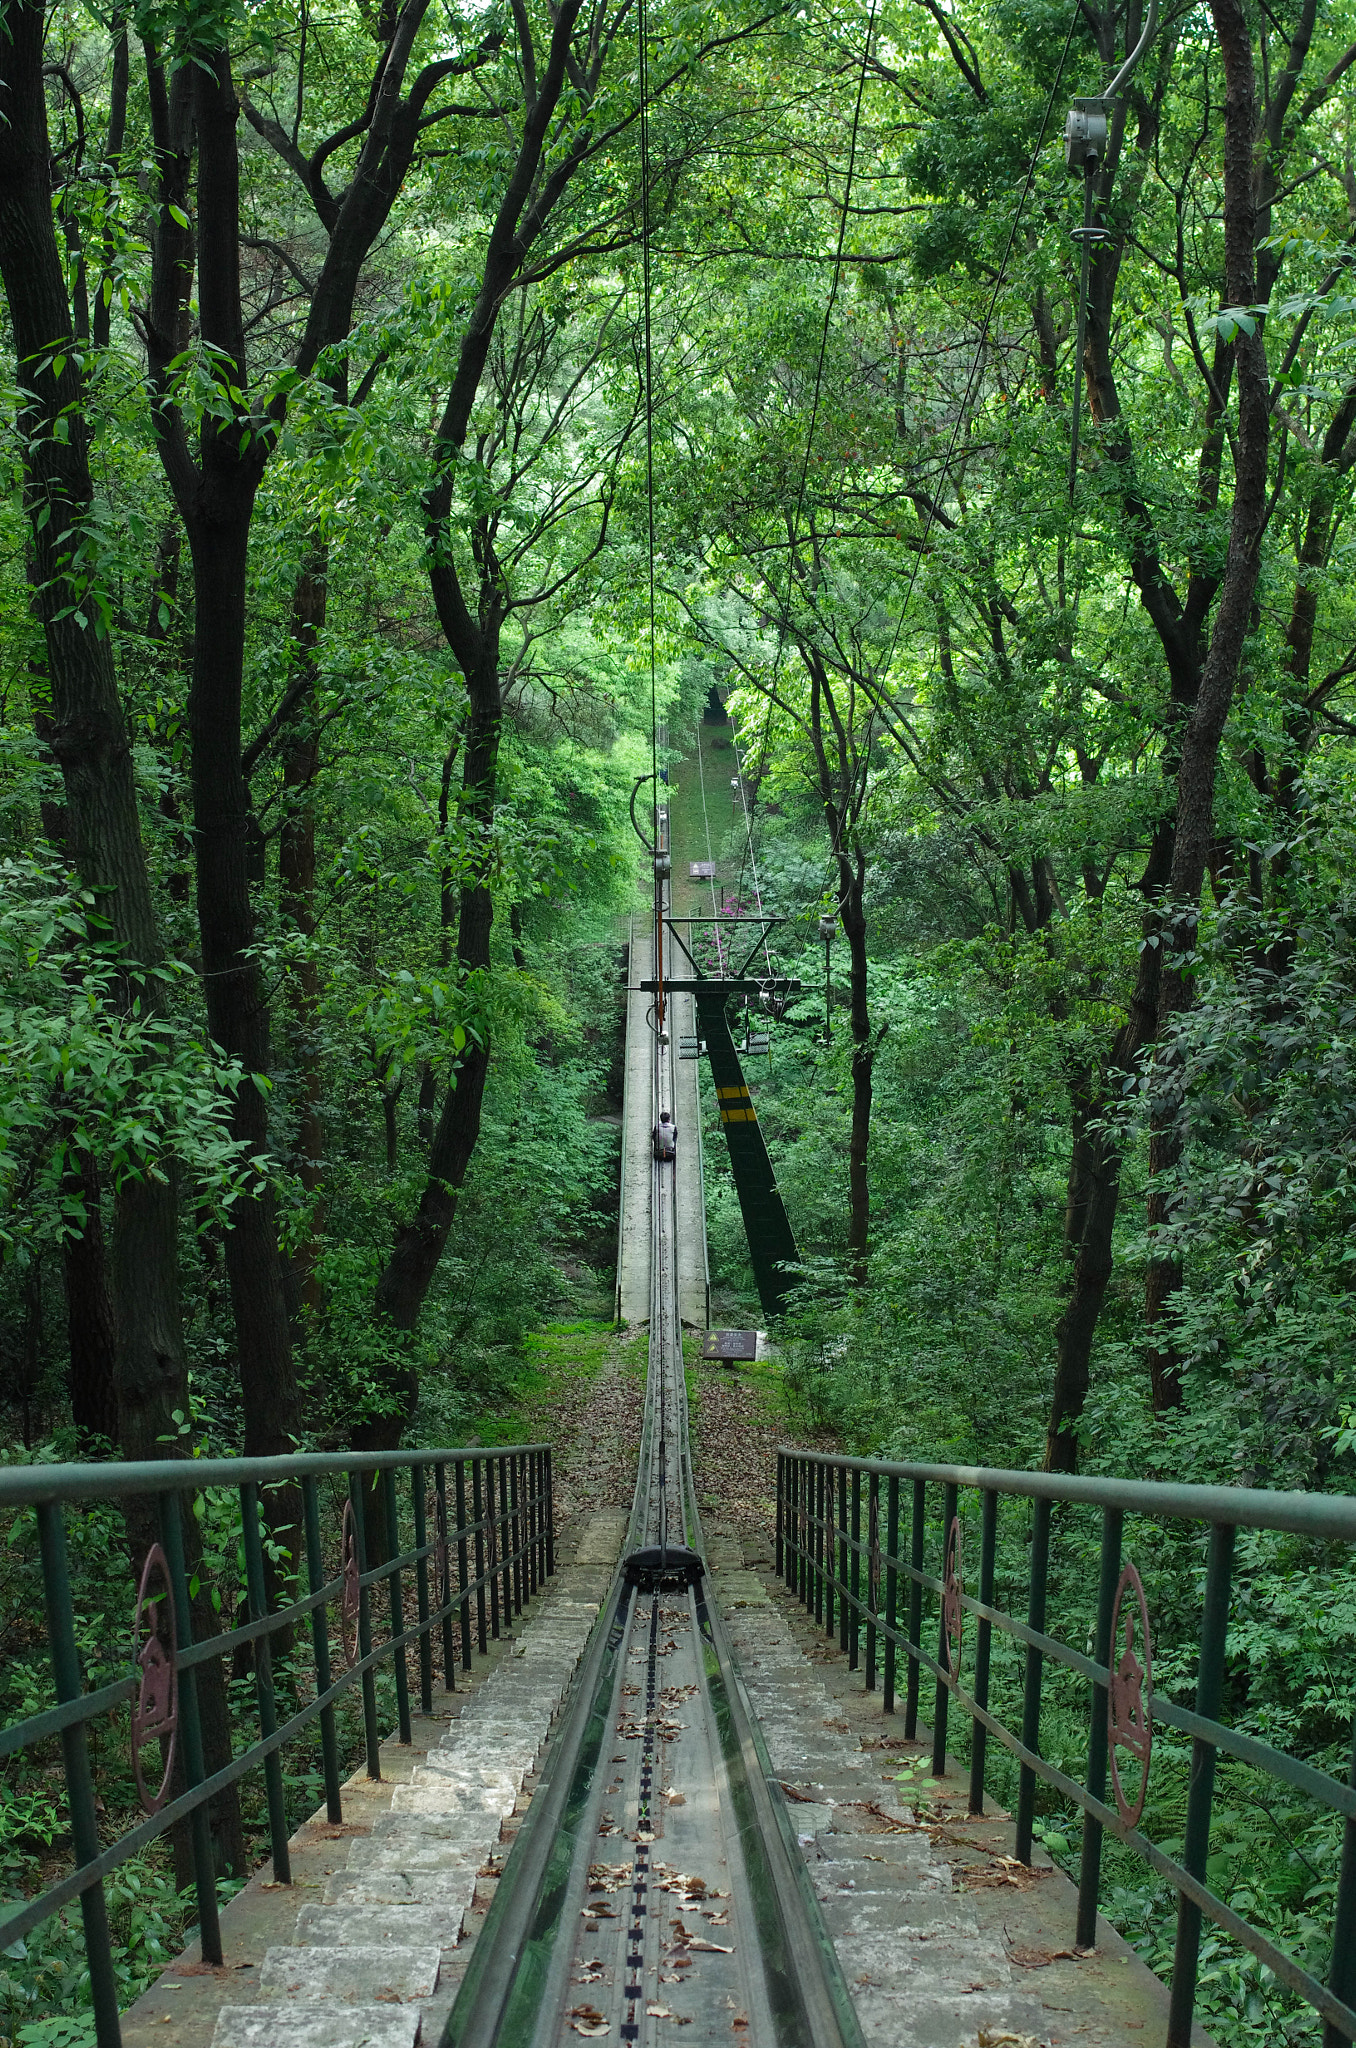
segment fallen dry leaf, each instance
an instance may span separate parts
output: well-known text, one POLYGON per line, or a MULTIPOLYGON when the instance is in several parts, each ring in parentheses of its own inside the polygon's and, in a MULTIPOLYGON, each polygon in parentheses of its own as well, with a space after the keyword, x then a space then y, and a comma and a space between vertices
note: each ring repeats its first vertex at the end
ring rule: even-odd
POLYGON ((1028 1866, 1013 1858, 1001 1857, 986 1865, 969 1865, 958 1868, 956 1874, 963 1889, 995 1888, 1005 1886, 1021 1889, 1030 1888, 1050 1875, 1050 1870, 1028 1866))
POLYGON ((1021 1968, 1032 1969, 1044 1967, 1058 1960, 1069 1960, 1078 1959, 1078 1951, 1068 1948, 1055 1950, 1039 1947, 1017 1947, 1009 1950, 1009 1961, 1021 1968))
POLYGON ((601 2038, 610 2032, 610 2020, 595 2008, 588 2005, 581 2005, 571 2010, 568 2016, 573 2031, 587 2038, 601 2038))

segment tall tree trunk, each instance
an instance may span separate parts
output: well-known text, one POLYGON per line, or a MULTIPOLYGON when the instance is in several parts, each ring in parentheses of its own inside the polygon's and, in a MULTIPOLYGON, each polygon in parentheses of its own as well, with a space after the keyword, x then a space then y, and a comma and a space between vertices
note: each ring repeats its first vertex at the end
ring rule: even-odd
POLYGON ((854 863, 840 859, 841 919, 848 945, 850 968, 850 1023, 853 1042, 852 1071, 852 1114, 849 1147, 849 1254, 859 1285, 866 1282, 870 1219, 868 1167, 873 1085, 874 1048, 872 1044, 868 1000, 867 922, 863 900, 865 861, 859 850, 854 863))
MULTIPOLYGON (((246 1070, 232 1109, 231 1132, 256 1157, 270 1150, 266 1097, 253 1077, 267 1077, 271 1064, 269 1017, 260 968, 251 955, 255 932, 249 881, 250 801, 241 761, 241 715, 248 538, 253 485, 231 492, 220 484, 212 495, 216 517, 198 506, 188 526, 194 573, 197 627, 190 704, 198 918, 209 1029, 215 1041, 246 1070)), ((235 1204, 225 1242, 244 1406, 244 1454, 270 1457, 290 1451, 299 1428, 299 1401, 283 1287, 274 1199, 266 1178, 259 1177, 251 1198, 235 1204)))
MULTIPOLYGON (((279 839, 279 891, 281 911, 303 938, 310 940, 316 931, 315 884, 316 875, 315 780, 319 766, 317 645, 327 617, 328 546, 318 538, 309 548, 293 591, 292 636, 297 683, 304 687, 282 736, 285 807, 279 839)), ((295 1119, 294 1166, 310 1204, 308 1229, 289 1260, 286 1275, 289 1314, 295 1327, 303 1310, 316 1315, 323 1304, 317 1269, 323 1225, 323 1206, 320 1195, 324 1141, 319 1026, 320 975, 313 959, 305 958, 289 974, 287 990, 291 1107, 295 1119)))
MULTIPOLYGON (((208 1024, 213 1038, 245 1071, 232 1107, 231 1131, 254 1158, 271 1150, 264 1087, 271 1065, 270 1024, 262 974, 252 954, 255 932, 250 886, 252 815, 241 742, 249 537, 255 498, 267 453, 267 430, 249 414, 240 277, 238 102, 227 48, 199 53, 166 83, 153 47, 147 44, 148 86, 160 184, 150 304, 145 321, 158 448, 189 542, 193 576, 194 636, 189 708, 198 918, 208 1024), (187 193, 197 139, 196 213, 199 321, 222 403, 201 419, 195 460, 177 402, 170 365, 183 341, 195 256, 187 193)), ((291 1450, 301 1426, 272 1190, 261 1173, 248 1197, 236 1203, 224 1242, 243 1397, 245 1455, 277 1455, 291 1450)), ((299 1503, 290 1491, 268 1491, 264 1506, 273 1532, 293 1547, 299 1503)))
MULTIPOLYGON (((482 1030, 468 1043, 462 1062, 446 1092, 430 1152, 428 1176, 415 1216, 398 1228, 392 1252, 377 1286, 377 1310, 404 1333, 413 1330, 455 1218, 458 1197, 478 1140, 490 1051, 488 1034, 482 1030)), ((489 879, 502 717, 499 671, 499 621, 492 610, 474 668, 467 674, 469 717, 464 746, 461 812, 462 826, 476 851, 461 890, 457 934, 457 961, 464 978, 489 969, 493 903, 489 879)), ((357 1448, 394 1446, 417 1396, 417 1377, 408 1356, 394 1386, 404 1411, 374 1418, 353 1435, 357 1448)))
POLYGON ((86 1456, 95 1446, 118 1442, 117 1382, 117 1329, 103 1223, 99 1174, 91 1154, 81 1151, 69 1157, 65 1176, 67 1195, 79 1199, 85 1212, 82 1229, 64 1238, 62 1249, 67 1312, 70 1396, 73 1422, 86 1456))
MULTIPOLYGON (((52 749, 63 773, 70 857, 87 885, 96 891, 125 964, 120 998, 155 1013, 160 1004, 160 947, 142 841, 131 752, 108 641, 81 607, 82 591, 66 552, 89 515, 93 498, 80 356, 70 344, 72 323, 53 226, 43 66, 44 10, 32 0, 13 0, 0 41, 0 271, 10 311, 23 400, 18 424, 25 451, 25 493, 52 696, 52 749)), ((114 1196, 112 1274, 116 1319, 117 1426, 120 1449, 128 1460, 173 1456, 179 1442, 172 1412, 189 1408, 177 1271, 177 1194, 172 1180, 127 1178, 114 1196)), ((221 1666, 209 1661, 199 1675, 209 1771, 230 1760, 229 1725, 221 1666)), ((238 1797, 232 1786, 216 1804, 216 1820, 226 1838, 240 1844, 238 1797)), ((135 1555, 137 1513, 149 1519, 150 1505, 132 1502, 126 1512, 135 1555)))
MULTIPOLYGON (((1154 1068, 1149 1211, 1151 1241, 1167 1220, 1166 1186, 1181 1159, 1186 1078, 1180 1042, 1166 1027, 1192 1000, 1188 958, 1196 944, 1201 893, 1214 827, 1214 790, 1221 739, 1234 694, 1253 610, 1265 516, 1270 414, 1265 344, 1260 320, 1251 334, 1240 333, 1235 344, 1238 409, 1234 490, 1228 555, 1200 689, 1186 726, 1177 781, 1177 817, 1156 1021, 1160 1045, 1154 1068)), ((1256 303, 1255 88, 1250 28, 1240 0, 1211 0, 1225 74, 1224 203, 1226 304, 1246 308, 1256 303)), ((1172 1300, 1182 1283, 1181 1263, 1175 1256, 1151 1255, 1146 1277, 1146 1304, 1155 1410, 1178 1406, 1182 1397, 1180 1363, 1169 1328, 1172 1300)))

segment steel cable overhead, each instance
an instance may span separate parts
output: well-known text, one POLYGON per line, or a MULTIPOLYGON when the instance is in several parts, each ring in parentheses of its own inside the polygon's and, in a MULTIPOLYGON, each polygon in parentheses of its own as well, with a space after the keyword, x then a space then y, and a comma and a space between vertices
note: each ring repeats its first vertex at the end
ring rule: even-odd
POLYGON ((993 288, 943 466, 938 488, 931 498, 920 544, 886 658, 880 669, 882 684, 891 663, 935 519, 940 492, 948 479, 959 437, 982 366, 989 332, 1006 275, 1020 221, 1033 185, 1035 174, 1075 30, 1080 16, 1080 7, 1075 5, 1056 73, 1044 109, 1037 141, 1030 160, 1027 175, 1012 219, 997 278, 993 288))

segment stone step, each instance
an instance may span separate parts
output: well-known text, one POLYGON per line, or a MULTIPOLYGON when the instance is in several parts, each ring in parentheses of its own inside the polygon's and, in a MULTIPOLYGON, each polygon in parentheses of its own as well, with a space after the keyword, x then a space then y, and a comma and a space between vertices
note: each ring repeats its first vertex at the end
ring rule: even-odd
POLYGON ((294 1940, 298 1945, 312 1947, 387 1946, 407 1947, 435 1945, 444 1950, 454 1948, 461 1937, 465 1906, 413 1901, 401 1904, 351 1903, 307 1906, 299 1913, 294 1940))
POLYGON ((383 2003, 370 2005, 332 2006, 302 2010, 279 2009, 278 2004, 224 2007, 218 2015, 211 2048, 418 2048, 423 2017, 419 2007, 383 2003))
POLYGON ((436 1986, 441 1960, 440 1948, 427 1945, 400 1947, 377 1945, 324 1950, 292 1946, 269 1948, 260 1971, 260 1993, 265 1997, 314 2001, 364 2002, 404 2002, 429 1998, 436 1986))
POLYGON ((513 1808, 517 1793, 495 1792, 482 1795, 453 1785, 422 1782, 398 1787, 393 1794, 392 1813, 404 1815, 446 1814, 450 1817, 471 1814, 502 1816, 513 1808))
POLYGON ((398 1906, 417 1904, 454 1913, 469 1906, 483 1858, 477 1853, 435 1869, 410 1868, 401 1870, 339 1871, 328 1878, 321 1898, 324 1906, 398 1906))
POLYGON ((447 1833, 440 1837, 419 1837, 405 1844, 388 1837, 377 1843, 356 1842, 350 1854, 348 1870, 367 1879, 395 1872, 453 1871, 473 1860, 483 1861, 483 1848, 497 1838, 497 1826, 484 1826, 484 1814, 475 1816, 480 1825, 454 1836, 447 1833))

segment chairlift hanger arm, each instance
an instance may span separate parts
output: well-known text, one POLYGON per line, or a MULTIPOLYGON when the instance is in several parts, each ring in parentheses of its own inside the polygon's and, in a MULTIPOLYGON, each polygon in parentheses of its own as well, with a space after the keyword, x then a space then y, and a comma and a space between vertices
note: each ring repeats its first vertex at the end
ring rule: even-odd
POLYGON ((654 856, 658 850, 646 836, 639 826, 636 816, 636 801, 640 790, 645 783, 657 780, 654 773, 650 771, 638 777, 633 787, 630 802, 630 816, 633 828, 648 852, 654 856))

